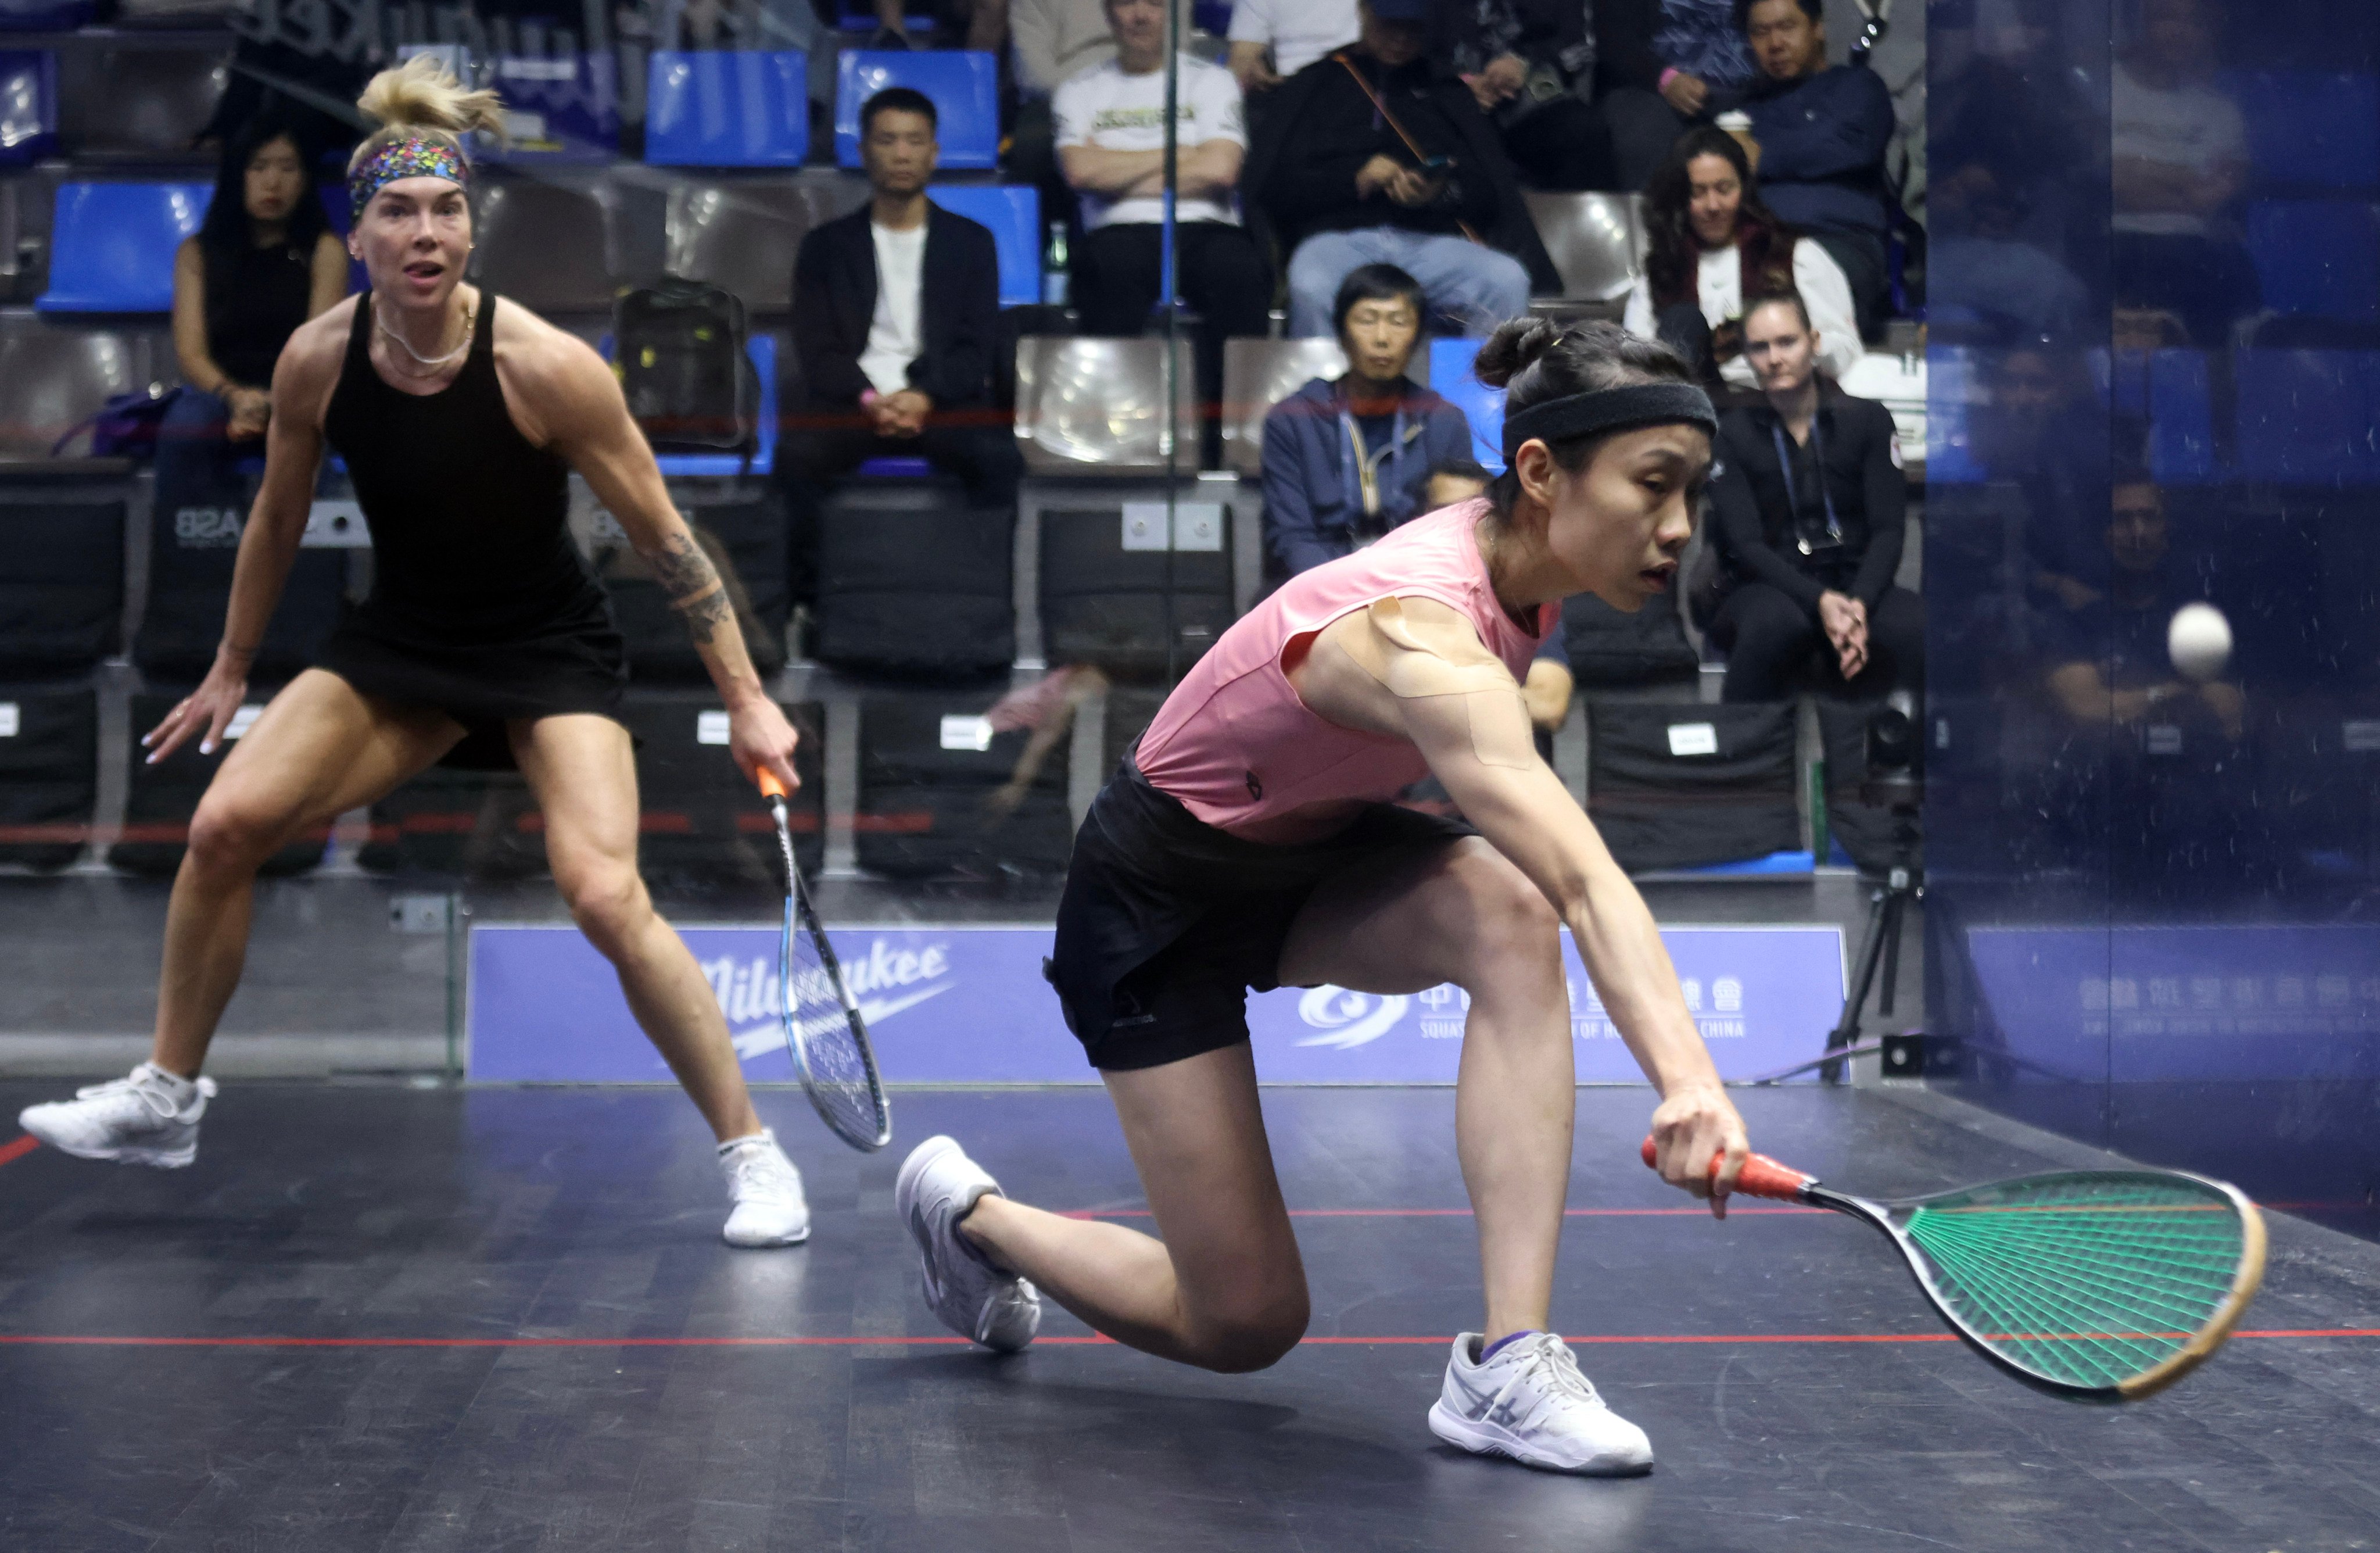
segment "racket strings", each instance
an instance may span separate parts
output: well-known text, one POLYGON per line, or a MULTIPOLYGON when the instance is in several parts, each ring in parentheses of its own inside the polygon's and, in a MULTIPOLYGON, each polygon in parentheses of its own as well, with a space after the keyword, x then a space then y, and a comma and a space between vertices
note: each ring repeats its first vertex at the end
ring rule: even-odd
POLYGON ((1923 1204, 1911 1215, 1904 1230, 1931 1263, 1935 1286, 1951 1313, 1981 1341, 2038 1374, 2064 1383, 2097 1388, 2115 1386, 2163 1363, 2208 1326, 2229 1301, 2244 1253, 2244 1228, 2228 1197, 2187 1181, 2114 1172, 2085 1172, 1987 1188, 1923 1204))
POLYGON ((862 1050, 854 1025, 857 1016, 844 999, 840 980, 818 935, 790 898, 786 909, 783 979, 788 1039, 806 1075, 811 1098, 830 1125, 847 1138, 877 1140, 884 1130, 877 1076, 862 1050))

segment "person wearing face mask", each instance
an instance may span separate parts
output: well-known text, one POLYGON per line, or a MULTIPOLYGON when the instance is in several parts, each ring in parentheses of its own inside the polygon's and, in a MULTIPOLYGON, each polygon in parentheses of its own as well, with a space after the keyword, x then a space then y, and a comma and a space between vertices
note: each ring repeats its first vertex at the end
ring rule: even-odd
POLYGON ((799 1177, 755 1113, 716 994, 684 943, 655 912, 636 864, 639 806, 632 737, 615 715, 627 679, 622 640, 566 526, 574 471, 620 524, 686 623, 728 710, 730 756, 747 777, 766 769, 791 790, 795 735, 752 667, 724 585, 675 507, 611 368, 588 344, 462 278, 473 242, 467 135, 501 125, 495 92, 468 91, 424 55, 372 79, 358 105, 383 127, 362 141, 349 165, 350 255, 364 263, 371 287, 297 329, 274 369, 263 483, 241 537, 223 640, 204 681, 141 740, 153 764, 195 737, 207 753, 221 746, 249 691, 248 674, 305 531, 319 466, 334 451, 345 459, 373 542, 373 583, 308 668, 272 699, 220 764, 194 815, 166 915, 153 1051, 128 1077, 22 1113, 25 1131, 75 1156, 168 1168, 191 1165, 213 1082, 199 1077, 218 1022, 241 979, 254 880, 261 864, 283 846, 381 798, 435 764, 520 771, 541 811, 552 874, 584 936, 613 964, 629 1006, 714 1132, 733 1208, 722 1234, 735 1246, 792 1245, 810 1232, 799 1177))
POLYGON ((1500 326, 1476 357, 1480 381, 1507 392, 1503 473, 1483 498, 1415 519, 1366 548, 1297 575, 1232 626, 1184 679, 1090 807, 1072 856, 1047 972, 1066 1021, 1111 1095, 1161 1238, 1019 1204, 951 1136, 919 1143, 896 1176, 893 1210, 917 1246, 926 1299, 939 1319, 973 1343, 1014 1351, 1037 1336, 1043 1290, 1107 1337, 1160 1358, 1227 1374, 1267 1368, 1300 1342, 1310 1315, 1307 1284, 1265 1133, 1245 1005, 1249 989, 1330 984, 1386 996, 1451 983, 1469 993, 1454 1128, 1481 1244, 1485 1322, 1453 1340, 1427 1426, 1455 1448, 1561 1473, 1623 1476, 1651 1470, 1652 1444, 1597 1395, 1552 1323, 1553 1278, 1572 1176, 1573 1045, 1559 929, 1567 923, 1615 1024, 1659 1095, 1651 1124, 1662 1179, 1722 1210, 1748 1149, 1742 1122, 1719 1082, 1649 912, 1572 795, 1537 754, 1520 682, 1565 596, 1588 591, 1625 611, 1667 590, 1692 531, 1716 417, 1674 353, 1605 324, 1519 320, 1500 326), (1440 782, 1464 821, 1399 808, 1397 795, 1427 776, 1440 782))
POLYGON ((1828 376, 1839 378, 1864 355, 1851 289, 1840 267, 1821 245, 1801 237, 1769 212, 1755 191, 1750 160, 1736 136, 1714 128, 1702 128, 1682 138, 1648 189, 1645 218, 1650 237, 1645 266, 1624 304, 1623 324, 1633 335, 1663 339, 1696 365, 1706 385, 1748 390, 1757 387, 1753 369, 1742 358, 1742 313, 1745 298, 1789 289, 1802 297, 1823 344, 1818 365, 1828 376))
POLYGON ((1390 265, 1368 265, 1351 274, 1341 287, 1335 310, 1337 331, 1349 370, 1336 380, 1316 378, 1271 409, 1265 420, 1263 469, 1264 530, 1269 557, 1292 576, 1345 555, 1438 505, 1427 499, 1432 471, 1469 456, 1471 430, 1462 410, 1405 374, 1422 340, 1420 287, 1411 276, 1390 265))
POLYGON ((1743 316, 1744 358, 1760 380, 1763 400, 1726 412, 1716 445, 1712 495, 1719 547, 1731 584, 1710 629, 1711 639, 1729 654, 1724 696, 1729 703, 1784 700, 1817 651, 1824 648, 1824 682, 1864 693, 1924 690, 1924 608, 1914 594, 1893 584, 1905 541, 1906 483, 1890 413, 1881 405, 1836 391, 1816 371, 1824 342, 1800 297, 1783 292, 1753 300, 1743 316))

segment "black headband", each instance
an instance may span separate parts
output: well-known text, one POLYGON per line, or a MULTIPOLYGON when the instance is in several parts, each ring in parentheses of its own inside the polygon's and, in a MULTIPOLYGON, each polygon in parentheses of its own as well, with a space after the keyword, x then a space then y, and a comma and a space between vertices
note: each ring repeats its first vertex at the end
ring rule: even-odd
POLYGON ((1522 443, 1539 438, 1550 443, 1603 433, 1654 424, 1682 422, 1695 424, 1715 436, 1718 421, 1707 394, 1699 386, 1672 381, 1632 385, 1570 396, 1537 404, 1509 415, 1502 426, 1504 461, 1510 468, 1522 443))

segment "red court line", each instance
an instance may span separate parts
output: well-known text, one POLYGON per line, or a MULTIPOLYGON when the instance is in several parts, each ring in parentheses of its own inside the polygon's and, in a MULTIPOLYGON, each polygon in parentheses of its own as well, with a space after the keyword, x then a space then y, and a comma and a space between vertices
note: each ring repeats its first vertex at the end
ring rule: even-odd
POLYGON ((29 1134, 22 1134, 4 1144, 0 1144, 0 1166, 4 1166, 31 1152, 40 1146, 39 1140, 29 1134))
MULTIPOLYGON (((969 1340, 954 1336, 836 1336, 612 1338, 582 1337, 441 1338, 433 1337, 171 1337, 48 1335, 0 1335, 0 1347, 438 1349, 644 1348, 684 1349, 755 1348, 964 1347, 969 1340)), ((1565 1336, 1572 1346, 1782 1344, 1820 1345, 1939 1343, 1960 1340, 1949 1332, 1914 1333, 1619 1334, 1565 1336)), ((1301 1346, 1446 1346, 1454 1339, 1445 1335, 1308 1336, 1301 1346)), ((2240 1339, 2380 1339, 2380 1328, 2244 1329, 2231 1335, 2240 1339)), ((1112 1339, 1093 1335, 1037 1338, 1036 1347, 1112 1345, 1112 1339)))

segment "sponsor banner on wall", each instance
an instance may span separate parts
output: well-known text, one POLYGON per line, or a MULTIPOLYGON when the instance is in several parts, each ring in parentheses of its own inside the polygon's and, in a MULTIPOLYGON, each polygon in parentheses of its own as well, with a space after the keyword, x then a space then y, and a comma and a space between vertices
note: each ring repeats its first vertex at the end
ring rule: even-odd
POLYGON ((1968 933, 1969 954, 2003 1050, 2018 1060, 2015 1078, 2130 1082, 2264 1079, 2362 1079, 2380 1076, 2380 928, 2367 924, 1976 928, 1968 933))
MULTIPOLYGON (((1038 1083, 1097 1082, 1041 974, 1050 926, 900 925, 838 927, 832 936, 890 1083, 1038 1083)), ((671 1076, 629 1014, 610 967, 571 926, 479 924, 470 931, 469 1074, 475 1082, 661 1082, 671 1076)), ((1828 927, 1718 926, 1664 929, 1690 1007, 1724 1076, 1740 1078, 1816 1056, 1838 1016, 1845 987, 1840 930, 1828 927)), ((1251 996, 1249 1016, 1260 1077, 1271 1082, 1453 1082, 1469 996, 1449 984, 1407 996, 1380 997, 1328 986, 1251 996)), ((778 1011, 777 926, 682 928, 719 1001, 748 1075, 768 1082, 793 1077, 778 1011)), ((1581 1082, 1638 1082, 1641 1078, 1564 934, 1572 1021, 1581 1082)))

